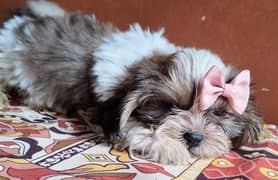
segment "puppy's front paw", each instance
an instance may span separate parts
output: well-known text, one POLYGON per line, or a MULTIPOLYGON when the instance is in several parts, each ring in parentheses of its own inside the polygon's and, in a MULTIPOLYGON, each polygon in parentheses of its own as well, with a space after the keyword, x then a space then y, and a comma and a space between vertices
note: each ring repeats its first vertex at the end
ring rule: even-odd
POLYGON ((123 138, 123 134, 119 132, 114 132, 109 134, 109 139, 112 144, 116 144, 117 143, 123 138))
POLYGON ((6 95, 2 92, 0 92, 0 105, 3 104, 1 105, 9 106, 9 101, 6 95))

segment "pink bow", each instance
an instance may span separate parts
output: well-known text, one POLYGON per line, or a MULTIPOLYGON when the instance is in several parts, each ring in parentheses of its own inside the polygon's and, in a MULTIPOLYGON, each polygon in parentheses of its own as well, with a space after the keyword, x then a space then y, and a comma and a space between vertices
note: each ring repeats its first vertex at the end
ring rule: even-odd
POLYGON ((200 106, 202 110, 205 110, 211 106, 217 99, 220 95, 228 99, 229 105, 235 113, 240 114, 242 114, 245 110, 247 106, 250 92, 250 87, 249 89, 250 81, 250 71, 248 70, 244 70, 239 73, 231 82, 232 83, 225 83, 224 81, 224 77, 220 70, 215 66, 213 66, 208 72, 205 76, 201 86, 200 99, 200 106))

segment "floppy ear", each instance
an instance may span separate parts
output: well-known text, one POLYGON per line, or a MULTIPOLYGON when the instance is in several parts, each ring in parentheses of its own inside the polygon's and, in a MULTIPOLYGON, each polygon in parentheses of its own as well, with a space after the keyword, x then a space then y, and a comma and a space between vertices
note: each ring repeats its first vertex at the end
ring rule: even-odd
POLYGON ((120 129, 122 129, 126 124, 132 113, 136 108, 138 105, 138 103, 140 96, 141 93, 138 91, 134 91, 130 93, 129 93, 126 98, 125 101, 120 118, 120 129))
MULTIPOLYGON (((240 120, 243 121, 242 123, 244 127, 243 128, 241 135, 236 137, 232 139, 233 145, 233 147, 238 147, 245 143, 255 143, 258 139, 258 137, 262 129, 263 122, 263 118, 260 113, 256 104, 254 95, 254 85, 252 82, 250 85, 250 93, 249 97, 248 104, 243 114, 240 115, 240 120)), ((230 82, 239 72, 237 69, 231 66, 227 66, 227 81, 230 82)))
POLYGON ((263 122, 263 118, 258 111, 258 109, 255 104, 254 100, 251 100, 250 104, 248 105, 246 113, 243 115, 247 122, 245 131, 243 133, 243 142, 248 142, 253 143, 257 141, 258 140, 258 136, 260 133, 262 129, 263 122))
POLYGON ((263 122, 263 118, 260 113, 255 103, 255 98, 251 95, 246 109, 244 113, 242 115, 242 120, 244 120, 245 126, 241 135, 242 136, 237 137, 231 141, 233 141, 233 143, 234 147, 238 147, 243 144, 246 143, 255 143, 258 141, 258 137, 262 129, 263 122))

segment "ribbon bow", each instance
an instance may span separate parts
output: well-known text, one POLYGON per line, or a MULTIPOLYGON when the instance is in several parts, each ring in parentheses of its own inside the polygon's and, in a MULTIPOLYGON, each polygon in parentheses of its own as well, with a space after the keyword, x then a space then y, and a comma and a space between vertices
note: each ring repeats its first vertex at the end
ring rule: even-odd
POLYGON ((200 105, 202 110, 205 110, 211 106, 217 99, 220 96, 227 98, 229 105, 235 113, 240 114, 242 114, 245 110, 247 106, 250 93, 250 87, 249 89, 250 81, 250 71, 248 70, 244 70, 239 73, 231 82, 232 83, 225 83, 224 81, 224 77, 221 71, 215 66, 213 66, 204 77, 201 87, 200 98, 200 105))

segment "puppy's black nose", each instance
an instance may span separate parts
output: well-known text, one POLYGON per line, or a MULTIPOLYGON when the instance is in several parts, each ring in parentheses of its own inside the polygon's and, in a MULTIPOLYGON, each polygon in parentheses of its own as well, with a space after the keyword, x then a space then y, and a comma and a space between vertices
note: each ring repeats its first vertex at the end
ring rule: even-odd
POLYGON ((199 145, 203 138, 203 135, 199 134, 200 133, 187 132, 183 134, 183 138, 186 140, 186 144, 190 147, 189 148, 195 147, 199 145))

